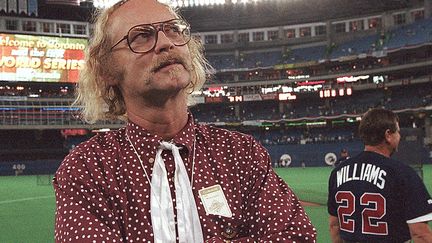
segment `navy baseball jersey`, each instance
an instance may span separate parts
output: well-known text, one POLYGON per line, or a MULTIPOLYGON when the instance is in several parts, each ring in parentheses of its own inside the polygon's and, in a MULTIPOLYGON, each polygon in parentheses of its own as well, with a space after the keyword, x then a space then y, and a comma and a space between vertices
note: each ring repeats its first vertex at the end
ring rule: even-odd
POLYGON ((329 180, 328 211, 330 215, 338 217, 340 226, 340 237, 347 241, 380 242, 403 242, 411 239, 407 221, 426 215, 432 217, 432 199, 420 178, 412 168, 398 161, 388 158, 377 153, 364 151, 357 156, 347 160, 332 171, 329 180))

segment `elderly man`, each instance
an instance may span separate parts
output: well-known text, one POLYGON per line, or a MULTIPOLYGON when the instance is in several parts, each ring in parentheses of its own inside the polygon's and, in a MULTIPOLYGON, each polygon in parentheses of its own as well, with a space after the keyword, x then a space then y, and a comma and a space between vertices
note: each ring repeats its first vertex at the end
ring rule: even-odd
POLYGON ((397 150, 400 140, 398 116, 391 111, 383 109, 374 109, 367 112, 360 121, 359 133, 365 145, 364 152, 343 162, 332 171, 329 181, 328 210, 330 217, 329 222, 332 241, 336 243, 363 242, 397 243, 410 242, 410 238, 416 243, 432 243, 432 233, 427 222, 432 220, 432 200, 423 183, 412 168, 398 161, 390 159, 391 154, 397 150))
POLYGON ((205 79, 206 65, 199 42, 191 38, 189 25, 168 7, 154 0, 131 0, 123 1, 100 13, 95 24, 95 33, 88 50, 86 67, 81 76, 76 103, 83 106, 83 117, 90 122, 105 119, 126 118, 127 126, 118 130, 98 135, 76 147, 65 159, 56 174, 54 181, 57 202, 55 236, 56 242, 228 242, 315 242, 316 232, 296 197, 287 185, 272 171, 268 152, 250 136, 213 127, 196 124, 188 110, 188 96, 194 90, 200 89, 205 79))

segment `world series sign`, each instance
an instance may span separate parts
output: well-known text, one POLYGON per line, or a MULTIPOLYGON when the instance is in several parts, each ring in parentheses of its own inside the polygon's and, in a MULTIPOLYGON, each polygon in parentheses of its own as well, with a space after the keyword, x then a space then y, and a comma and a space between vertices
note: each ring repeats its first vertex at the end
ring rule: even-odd
POLYGON ((14 34, 0 34, 0 81, 11 81, 15 82, 24 81, 47 82, 77 82, 80 70, 84 68, 84 51, 87 46, 87 39, 68 38, 14 34))

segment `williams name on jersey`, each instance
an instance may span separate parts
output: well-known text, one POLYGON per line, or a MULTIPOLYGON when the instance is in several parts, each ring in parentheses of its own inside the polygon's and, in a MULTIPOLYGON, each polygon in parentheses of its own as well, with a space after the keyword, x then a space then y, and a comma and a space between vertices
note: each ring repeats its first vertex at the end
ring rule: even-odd
POLYGON ((376 186, 380 189, 384 189, 385 185, 385 179, 387 172, 379 167, 375 165, 367 163, 357 164, 346 165, 340 168, 337 172, 337 187, 338 187, 347 182, 352 181, 366 181, 376 186))

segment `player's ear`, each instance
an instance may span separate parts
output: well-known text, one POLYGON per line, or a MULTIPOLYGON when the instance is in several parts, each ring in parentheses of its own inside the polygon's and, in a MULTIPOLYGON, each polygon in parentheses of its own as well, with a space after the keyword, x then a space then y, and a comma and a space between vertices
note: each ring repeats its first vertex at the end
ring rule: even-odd
POLYGON ((386 143, 389 144, 391 140, 391 137, 392 133, 390 129, 388 129, 385 131, 384 138, 386 143))

